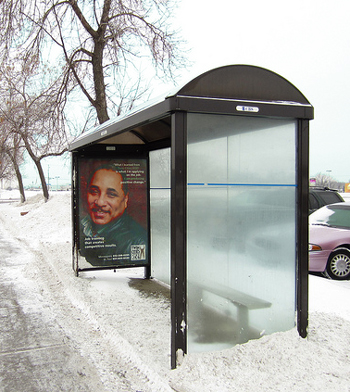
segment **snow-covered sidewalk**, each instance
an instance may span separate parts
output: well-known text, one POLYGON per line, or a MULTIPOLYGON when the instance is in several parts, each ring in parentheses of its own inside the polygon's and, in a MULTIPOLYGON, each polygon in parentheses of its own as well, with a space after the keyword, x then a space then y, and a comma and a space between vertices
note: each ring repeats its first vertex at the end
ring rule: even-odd
POLYGON ((166 290, 154 283, 142 281, 143 269, 85 272, 80 274, 78 278, 73 273, 71 255, 71 213, 69 192, 57 192, 52 194, 48 202, 44 203, 41 195, 33 196, 27 203, 0 204, 0 222, 9 235, 35 256, 22 268, 23 277, 35 282, 66 336, 87 360, 95 366, 107 391, 119 391, 120 377, 124 377, 131 391, 176 391, 180 392, 255 391, 350 391, 350 357, 348 348, 350 340, 350 282, 336 282, 310 275, 310 320, 309 335, 307 339, 301 339, 295 329, 282 333, 278 333, 219 352, 186 355, 182 365, 177 370, 170 370, 170 303, 166 290))

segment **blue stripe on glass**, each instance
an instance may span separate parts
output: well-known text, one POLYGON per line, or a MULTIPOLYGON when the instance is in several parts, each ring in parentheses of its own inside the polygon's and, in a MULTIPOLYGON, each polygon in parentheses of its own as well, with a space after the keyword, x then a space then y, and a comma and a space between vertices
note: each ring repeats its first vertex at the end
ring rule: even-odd
MULTIPOLYGON (((241 186, 245 186, 264 187, 297 187, 297 184, 258 184, 238 183, 189 183, 186 185, 191 186, 241 186)), ((149 189, 158 190, 169 190, 172 188, 164 187, 152 187, 149 189)))
POLYGON ((211 186, 245 186, 264 187, 297 187, 297 185, 295 184, 259 184, 239 183, 206 183, 208 184, 202 183, 188 183, 188 186, 206 186, 204 185, 211 186))

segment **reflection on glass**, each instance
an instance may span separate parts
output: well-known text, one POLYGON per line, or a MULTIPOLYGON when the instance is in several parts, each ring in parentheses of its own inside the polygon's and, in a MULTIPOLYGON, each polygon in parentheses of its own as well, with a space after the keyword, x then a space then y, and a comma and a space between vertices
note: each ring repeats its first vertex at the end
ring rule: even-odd
POLYGON ((152 276, 170 285, 170 149, 163 149, 150 152, 150 209, 151 231, 151 272, 152 276))
POLYGON ((288 330, 295 325, 295 214, 296 172, 295 121, 226 116, 190 114, 188 118, 188 172, 187 215, 188 321, 188 350, 192 352, 225 348, 272 332, 288 330))

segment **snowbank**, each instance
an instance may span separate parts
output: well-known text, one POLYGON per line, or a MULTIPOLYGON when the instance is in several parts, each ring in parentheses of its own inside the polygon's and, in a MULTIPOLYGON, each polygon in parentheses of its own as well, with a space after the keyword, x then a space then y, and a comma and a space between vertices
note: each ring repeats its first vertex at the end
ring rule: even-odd
POLYGON ((350 341, 350 303, 349 299, 350 282, 337 282, 310 275, 310 323, 308 339, 301 339, 295 329, 287 332, 274 334, 224 351, 187 355, 182 365, 177 370, 170 370, 170 305, 168 293, 163 287, 153 282, 142 281, 143 269, 87 272, 81 273, 78 278, 73 275, 71 255, 71 213, 69 192, 57 192, 52 194, 47 204, 40 195, 29 198, 26 203, 0 204, 0 222, 11 236, 17 239, 35 255, 34 262, 25 266, 24 275, 34 280, 41 287, 43 295, 49 301, 61 327, 82 353, 94 363, 107 390, 118 391, 117 378, 122 377, 130 378, 130 392, 135 379, 143 380, 144 391, 176 391, 180 392, 217 391, 350 391, 350 358, 348 346, 350 341))

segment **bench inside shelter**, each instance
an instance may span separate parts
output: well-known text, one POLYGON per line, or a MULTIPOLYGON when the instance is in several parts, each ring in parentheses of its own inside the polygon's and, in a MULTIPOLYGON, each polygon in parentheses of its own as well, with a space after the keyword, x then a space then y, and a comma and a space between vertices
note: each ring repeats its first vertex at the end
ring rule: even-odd
MULTIPOLYGON (((189 306, 194 303, 197 308, 196 317, 201 321, 198 325, 199 330, 198 335, 209 343, 210 339, 208 332, 203 330, 208 321, 204 319, 211 319, 214 313, 220 313, 220 306, 208 304, 205 300, 205 293, 210 293, 225 300, 236 308, 237 314, 231 321, 232 329, 232 341, 235 343, 242 343, 246 342, 252 338, 257 338, 263 335, 262 331, 255 330, 251 324, 250 326, 249 315, 252 310, 270 308, 272 303, 256 297, 220 284, 203 284, 191 281, 191 290, 189 298, 189 306), (202 313, 200 316, 198 313, 202 313)), ((217 327, 219 337, 220 334, 220 321, 217 327)), ((232 315, 227 315, 226 319, 232 317, 232 315)), ((211 338, 215 341, 215 336, 211 338)))

